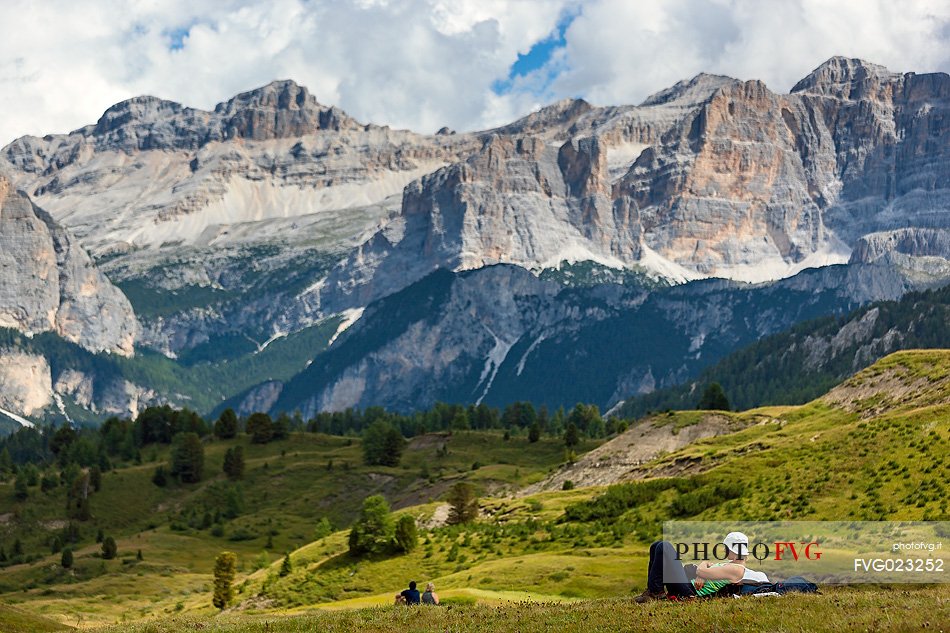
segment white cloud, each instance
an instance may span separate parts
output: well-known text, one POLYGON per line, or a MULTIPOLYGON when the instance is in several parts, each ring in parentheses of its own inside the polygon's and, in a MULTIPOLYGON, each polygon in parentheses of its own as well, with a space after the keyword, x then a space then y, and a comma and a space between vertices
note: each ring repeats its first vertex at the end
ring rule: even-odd
POLYGON ((112 103, 140 94, 150 94, 204 108, 277 78, 291 78, 307 86, 321 102, 340 106, 360 120, 430 132, 444 125, 463 130, 505 123, 546 102, 567 96, 582 96, 596 103, 634 103, 678 80, 705 71, 764 80, 774 89, 783 91, 825 59, 835 54, 861 57, 901 71, 950 70, 950 2, 917 0, 899 3, 876 0, 666 0, 662 1, 592 0, 580 4, 581 12, 567 30, 565 47, 556 51, 546 67, 512 82, 510 91, 500 96, 491 91, 494 82, 505 79, 517 56, 551 33, 563 12, 578 8, 577 0, 209 0, 202 2, 183 0, 4 0, 0 36, 0 145, 20 135, 67 131, 92 122, 112 103), (174 32, 189 29, 179 48, 171 48, 174 32))

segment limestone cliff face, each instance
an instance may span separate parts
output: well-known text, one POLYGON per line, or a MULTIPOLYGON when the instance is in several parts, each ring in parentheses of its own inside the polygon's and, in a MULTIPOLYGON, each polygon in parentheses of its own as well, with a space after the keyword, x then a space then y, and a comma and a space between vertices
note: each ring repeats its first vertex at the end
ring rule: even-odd
MULTIPOLYGON (((24 136, 2 149, 2 157, 12 165, 15 183, 72 230, 94 255, 122 253, 138 248, 274 241, 285 226, 269 227, 275 222, 379 204, 398 194, 408 182, 456 159, 473 144, 473 137, 462 135, 424 135, 359 123, 338 108, 321 105, 307 90, 291 81, 278 81, 237 96, 207 112, 149 96, 133 98, 110 107, 97 122, 64 135, 24 136)), ((338 249, 375 225, 385 209, 366 214, 353 234, 315 236, 338 249)), ((292 241, 314 240, 314 235, 297 235, 292 241)))
POLYGON ((33 205, 25 194, 13 191, 10 181, 0 176, 0 303, 0 325, 26 332, 51 331, 92 351, 105 351, 131 356, 137 328, 137 323, 129 302, 94 266, 88 256, 62 228, 46 213, 33 205))
POLYGON ((950 79, 945 75, 900 75, 858 60, 832 58, 799 83, 790 94, 775 94, 762 83, 702 75, 654 95, 639 106, 595 108, 581 101, 562 101, 488 135, 476 154, 407 186, 400 213, 340 265, 320 291, 325 308, 358 306, 398 289, 439 267, 462 270, 503 262, 537 269, 586 258, 617 267, 640 265, 676 280, 713 276, 757 282, 790 276, 806 268, 846 262, 864 234, 901 227, 950 228, 950 79))
POLYGON ((52 401, 52 388, 50 367, 45 357, 37 355, 0 350, 0 408, 22 415, 31 416, 49 406, 52 401))

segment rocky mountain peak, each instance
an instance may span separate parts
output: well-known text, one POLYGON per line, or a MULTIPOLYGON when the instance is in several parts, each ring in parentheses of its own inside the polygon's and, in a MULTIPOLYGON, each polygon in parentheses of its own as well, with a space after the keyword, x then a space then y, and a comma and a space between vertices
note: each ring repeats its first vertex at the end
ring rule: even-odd
POLYGON ((677 105, 687 107, 701 103, 707 100, 716 92, 723 87, 739 83, 737 79, 725 76, 705 73, 700 73, 692 78, 678 82, 672 86, 651 95, 640 106, 677 105))
POLYGON ((848 58, 841 56, 835 56, 823 63, 795 85, 790 92, 795 93, 803 92, 845 99, 860 99, 874 93, 877 88, 900 77, 898 73, 893 73, 883 66, 867 62, 857 58, 848 58))
POLYGON ((115 104, 106 110, 92 129, 92 134, 102 135, 128 125, 143 125, 152 124, 162 119, 180 114, 185 108, 181 104, 151 96, 139 96, 115 104))
POLYGON ((238 110, 246 108, 263 108, 289 110, 305 109, 309 107, 319 109, 324 109, 309 92, 307 88, 298 84, 292 80, 275 80, 266 85, 237 95, 226 102, 220 103, 215 107, 215 112, 221 114, 232 114, 238 110))
POLYGON ((303 136, 321 130, 341 130, 362 127, 339 108, 322 106, 305 88, 290 80, 278 80, 257 89, 240 94, 215 108, 215 114, 223 116, 224 138, 243 138, 257 140, 303 136))
POLYGON ((555 130, 559 130, 567 127, 579 118, 594 109, 592 105, 583 99, 571 98, 566 98, 544 107, 496 131, 507 134, 541 134, 555 130))

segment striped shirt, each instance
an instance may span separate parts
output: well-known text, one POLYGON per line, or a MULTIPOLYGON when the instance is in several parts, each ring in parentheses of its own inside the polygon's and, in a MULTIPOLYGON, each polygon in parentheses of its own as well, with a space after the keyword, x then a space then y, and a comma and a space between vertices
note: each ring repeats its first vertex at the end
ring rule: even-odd
MULTIPOLYGON (((721 579, 707 579, 703 585, 702 588, 696 589, 697 596, 702 597, 714 594, 727 585, 731 584, 731 580, 721 579)), ((709 567, 720 567, 731 563, 715 563, 709 567)), ((695 587, 696 580, 695 579, 691 581, 695 587)))

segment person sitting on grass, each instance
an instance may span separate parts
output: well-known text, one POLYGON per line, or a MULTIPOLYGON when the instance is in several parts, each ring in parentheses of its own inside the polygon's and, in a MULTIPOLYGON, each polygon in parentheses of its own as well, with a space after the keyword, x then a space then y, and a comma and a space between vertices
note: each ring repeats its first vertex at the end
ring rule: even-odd
POLYGON ((421 599, 422 604, 429 605, 439 605, 439 599, 437 595, 434 590, 434 583, 428 582, 425 590, 422 594, 421 599))
POLYGON ((420 604, 420 593, 417 588, 417 583, 414 581, 410 581, 409 584, 408 589, 402 591, 399 595, 405 600, 405 604, 411 606, 420 604))
POLYGON ((666 541, 659 541, 652 544, 650 548, 647 588, 636 600, 639 604, 672 596, 679 598, 704 597, 713 595, 729 584, 741 582, 745 571, 745 562, 748 552, 749 541, 745 534, 738 532, 730 532, 723 541, 727 549, 727 561, 712 563, 705 561, 695 566, 695 577, 690 579, 672 544, 666 541))

